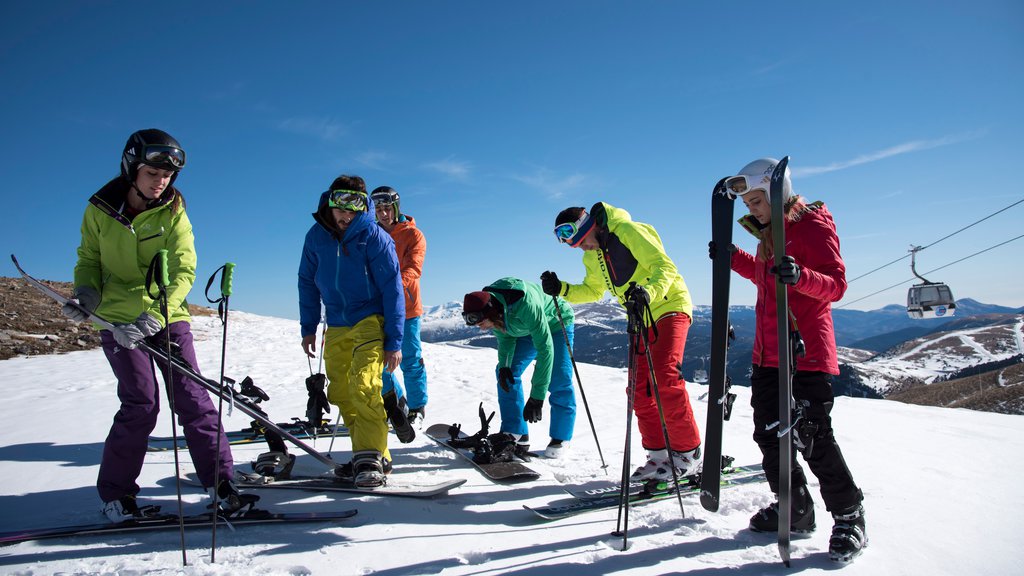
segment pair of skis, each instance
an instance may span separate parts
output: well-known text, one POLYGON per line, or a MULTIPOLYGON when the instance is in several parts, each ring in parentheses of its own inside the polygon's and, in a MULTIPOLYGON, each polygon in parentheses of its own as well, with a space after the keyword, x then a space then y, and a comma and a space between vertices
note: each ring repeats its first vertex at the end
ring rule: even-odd
MULTIPOLYGON (((721 460, 724 416, 728 391, 726 370, 729 329, 729 295, 731 268, 731 253, 734 199, 725 188, 724 179, 715 186, 712 198, 712 239, 715 245, 713 273, 711 360, 709 380, 707 423, 705 434, 705 462, 717 463, 721 460)), ((778 432, 780 451, 779 514, 778 547, 783 562, 788 568, 791 558, 790 551, 792 432, 791 411, 793 403, 792 388, 792 356, 788 298, 788 287, 776 277, 776 301, 777 335, 779 350, 779 413, 778 432)), ((788 155, 776 165, 771 178, 769 196, 771 206, 772 238, 774 264, 777 268, 785 255, 784 194, 784 182, 789 160, 788 155)), ((717 511, 722 483, 718 465, 706 467, 701 480, 701 503, 708 511, 717 511)))

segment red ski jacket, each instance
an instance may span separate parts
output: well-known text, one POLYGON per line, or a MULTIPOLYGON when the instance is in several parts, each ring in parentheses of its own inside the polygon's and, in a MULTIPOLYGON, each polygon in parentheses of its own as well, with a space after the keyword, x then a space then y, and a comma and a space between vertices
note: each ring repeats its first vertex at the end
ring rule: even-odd
MULTIPOLYGON (((825 372, 835 375, 839 373, 831 307, 831 303, 841 300, 846 290, 845 267, 840 254, 840 244, 832 216, 823 203, 815 203, 808 206, 798 220, 786 222, 786 254, 793 257, 802 269, 798 283, 789 288, 789 307, 806 348, 806 355, 796 359, 796 370, 825 372)), ((763 367, 778 367, 778 353, 776 311, 776 278, 768 271, 774 264, 737 249, 732 258, 731 266, 734 271, 753 282, 757 288, 755 340, 752 363, 763 367)))

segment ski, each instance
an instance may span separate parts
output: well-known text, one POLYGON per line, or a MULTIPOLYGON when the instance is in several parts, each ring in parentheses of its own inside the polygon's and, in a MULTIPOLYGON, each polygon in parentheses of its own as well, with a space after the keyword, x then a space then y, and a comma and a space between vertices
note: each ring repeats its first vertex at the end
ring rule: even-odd
MULTIPOLYGON (((448 494, 449 490, 456 488, 466 483, 465 479, 446 479, 439 482, 425 482, 403 477, 403 474, 389 474, 385 485, 374 488, 364 488, 355 486, 351 480, 332 476, 315 476, 293 475, 286 479, 282 479, 236 470, 234 479, 238 486, 254 489, 283 489, 330 492, 353 493, 363 495, 392 496, 414 498, 426 498, 448 494)), ((194 473, 188 473, 183 480, 194 485, 201 485, 194 473)))
MULTIPOLYGON (((568 486, 564 488, 571 496, 580 499, 598 499, 613 495, 617 497, 620 493, 620 484, 607 481, 600 480, 594 482, 572 487, 568 486)), ((748 475, 762 473, 763 469, 760 464, 744 466, 730 466, 713 476, 720 482, 723 477, 731 479, 748 475)), ((653 491, 648 481, 630 482, 629 490, 630 496, 653 491)), ((697 484, 701 486, 701 491, 703 495, 705 475, 702 473, 681 478, 679 482, 683 485, 697 484)), ((668 490, 668 483, 661 483, 665 486, 658 485, 654 491, 668 490)))
POLYGON ((728 397, 727 354, 730 324, 729 319, 729 302, 731 271, 733 214, 735 201, 726 190, 724 178, 715 185, 712 196, 712 240, 716 246, 712 269, 712 326, 707 408, 707 419, 704 444, 704 471, 701 476, 701 487, 700 502, 705 509, 714 512, 719 509, 719 495, 724 421, 728 397))
MULTIPOLYGON (((776 275, 775 288, 778 349, 779 417, 778 430, 780 471, 778 505, 778 548, 784 565, 789 567, 791 558, 790 544, 791 536, 791 473, 792 451, 791 426, 792 392, 791 367, 791 339, 788 300, 788 288, 776 275)), ((771 177, 770 192, 772 237, 774 266, 779 267, 785 254, 785 224, 784 183, 789 159, 788 155, 778 162, 771 177)))
MULTIPOLYGON (((273 431, 332 470, 338 465, 331 458, 317 451, 297 438, 289 432, 278 427, 257 404, 246 397, 238 394, 229 386, 202 376, 186 362, 173 355, 169 359, 166 351, 144 340, 139 343, 139 347, 160 363, 169 361, 174 371, 187 377, 236 407, 244 413, 255 420, 266 429, 273 431)), ((16 257, 12 254, 11 259, 22 277, 31 285, 47 296, 62 305, 68 302, 68 298, 28 274, 20 265, 16 257)), ((117 330, 118 328, 105 319, 89 312, 90 319, 104 329, 117 330)))
MULTIPOLYGON (((616 493, 598 498, 574 498, 562 504, 556 504, 540 507, 522 506, 545 520, 556 520, 587 512, 615 509, 621 504, 621 497, 616 493)), ((629 505, 634 506, 676 497, 676 490, 664 486, 653 490, 643 491, 629 496, 629 505)), ((743 476, 732 477, 724 476, 720 479, 720 489, 728 489, 765 481, 765 476, 763 471, 743 476)), ((680 486, 680 493, 684 497, 700 494, 701 486, 692 478, 688 483, 680 486)))
MULTIPOLYGON (((516 461, 487 463, 480 463, 474 460, 474 454, 471 449, 452 446, 450 443, 449 424, 434 424, 427 428, 425 434, 439 444, 457 453, 470 462, 484 475, 489 479, 496 482, 503 482, 507 483, 534 480, 540 477, 540 474, 521 463, 516 461)), ((459 432, 459 438, 469 438, 465 433, 459 432)))
MULTIPOLYGON (((13 531, 0 533, 0 545, 10 545, 27 541, 91 535, 117 534, 132 532, 167 530, 178 530, 180 523, 179 516, 172 514, 161 515, 118 523, 107 522, 83 525, 13 531)), ((351 509, 339 512, 293 513, 276 513, 260 510, 251 510, 244 514, 228 518, 220 517, 220 522, 234 527, 260 524, 330 522, 346 519, 356 515, 357 510, 351 509)), ((184 516, 182 520, 186 528, 199 527, 210 528, 212 520, 211 512, 184 516)))
MULTIPOLYGON (((289 432, 298 439, 311 439, 335 436, 345 437, 349 435, 348 429, 341 425, 337 426, 336 433, 334 424, 324 425, 318 428, 314 434, 307 423, 296 419, 287 423, 277 423, 278 427, 289 432)), ((265 442, 266 438, 262 430, 250 428, 225 432, 230 445, 242 445, 254 443, 265 442)), ((174 439, 168 436, 150 436, 147 450, 152 452, 172 450, 174 439)), ((187 443, 184 436, 178 436, 178 448, 187 448, 187 443)))

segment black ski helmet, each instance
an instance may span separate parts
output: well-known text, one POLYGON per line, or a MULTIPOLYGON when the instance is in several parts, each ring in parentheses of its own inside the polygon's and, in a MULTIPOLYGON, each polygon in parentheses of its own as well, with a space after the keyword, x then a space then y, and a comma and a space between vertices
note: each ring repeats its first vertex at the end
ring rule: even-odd
POLYGON ((121 166, 121 174, 129 183, 134 183, 137 177, 139 165, 143 164, 162 169, 171 170, 174 174, 171 179, 172 185, 178 174, 185 164, 185 152, 174 138, 164 131, 157 129, 145 129, 134 132, 128 139, 122 155, 121 166))
POLYGON ((395 217, 397 218, 400 214, 400 196, 394 189, 388 186, 380 186, 372 190, 371 197, 375 205, 388 204, 394 206, 395 217))

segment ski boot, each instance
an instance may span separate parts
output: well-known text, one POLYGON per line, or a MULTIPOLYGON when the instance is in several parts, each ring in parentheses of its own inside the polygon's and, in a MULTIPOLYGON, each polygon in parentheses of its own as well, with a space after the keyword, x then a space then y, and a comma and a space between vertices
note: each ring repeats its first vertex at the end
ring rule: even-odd
POLYGON ((833 518, 835 522, 829 543, 829 556, 831 560, 840 564, 848 564, 861 554, 868 543, 863 507, 860 503, 853 507, 842 512, 833 513, 833 518))
MULTIPOLYGON (((811 534, 815 529, 814 504, 805 484, 791 490, 791 518, 790 529, 792 534, 811 534)), ((777 532, 779 523, 778 502, 776 501, 756 513, 750 520, 749 529, 756 532, 777 532)))
POLYGON ((160 511, 160 506, 154 505, 138 506, 135 495, 127 495, 115 500, 104 503, 103 513, 111 522, 116 523, 158 516, 160 511))
POLYGON ((408 417, 408 410, 405 397, 397 398, 396 393, 392 391, 383 396, 385 411, 398 438, 401 443, 408 443, 415 439, 415 430, 411 424, 408 417))
POLYGON ((382 459, 380 453, 374 450, 356 452, 353 456, 352 462, 354 474, 353 482, 356 487, 361 488, 377 488, 383 486, 387 480, 383 469, 382 459))
POLYGON ((568 448, 568 442, 561 440, 552 438, 548 445, 545 449, 544 454, 545 457, 551 459, 557 459, 564 455, 568 448))

